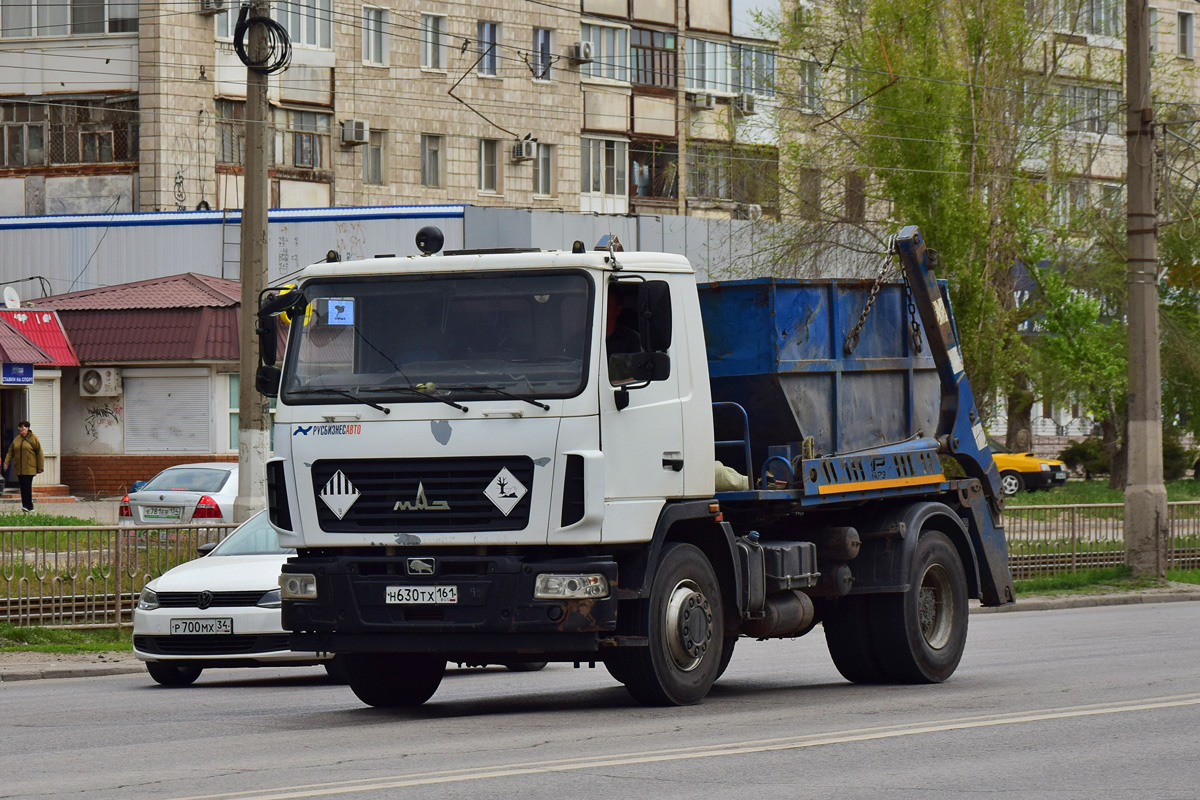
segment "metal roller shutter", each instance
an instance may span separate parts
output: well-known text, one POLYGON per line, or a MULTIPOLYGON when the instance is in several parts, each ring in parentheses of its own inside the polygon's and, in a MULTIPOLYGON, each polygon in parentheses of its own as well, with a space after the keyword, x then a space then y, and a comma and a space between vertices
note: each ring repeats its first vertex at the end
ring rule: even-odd
POLYGON ((55 432, 55 410, 58 406, 56 399, 56 380, 35 380, 28 390, 29 420, 32 430, 38 438, 44 455, 52 455, 58 453, 55 432))
POLYGON ((126 453, 212 453, 211 432, 211 392, 209 376, 199 377, 127 377, 124 381, 124 429, 126 453))

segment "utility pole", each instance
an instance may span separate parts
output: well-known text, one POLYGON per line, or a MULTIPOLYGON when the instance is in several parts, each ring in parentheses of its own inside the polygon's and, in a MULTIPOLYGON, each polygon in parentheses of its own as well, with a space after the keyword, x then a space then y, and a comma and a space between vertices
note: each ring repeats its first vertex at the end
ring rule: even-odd
MULTIPOLYGON (((234 521, 242 522, 266 506, 266 487, 265 464, 269 450, 269 411, 267 399, 257 392, 254 381, 260 355, 255 323, 259 293, 266 287, 267 242, 269 194, 268 179, 268 74, 248 67, 245 121, 245 199, 241 217, 240 269, 241 292, 239 426, 239 486, 234 511, 234 521)), ((268 45, 267 34, 264 25, 250 25, 247 34, 247 50, 254 59, 261 61, 266 57, 268 45)), ((256 0, 251 10, 254 16, 268 16, 269 3, 256 0)))
POLYGON ((1150 17, 1148 0, 1126 0, 1127 42, 1127 275, 1128 381, 1126 450, 1128 465, 1124 504, 1124 535, 1127 562, 1135 576, 1165 578, 1167 530, 1167 500, 1163 481, 1161 384, 1158 309, 1157 215, 1155 205, 1154 138, 1155 128, 1150 82, 1150 17))

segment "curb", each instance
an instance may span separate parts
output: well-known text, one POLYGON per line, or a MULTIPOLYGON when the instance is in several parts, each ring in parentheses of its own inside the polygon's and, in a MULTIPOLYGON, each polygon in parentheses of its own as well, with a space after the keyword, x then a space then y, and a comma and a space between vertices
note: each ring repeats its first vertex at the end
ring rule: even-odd
POLYGON ((1200 591, 1179 591, 1154 594, 1127 593, 1090 596, 1032 597, 1025 600, 1018 599, 1016 603, 993 607, 973 607, 970 613, 1008 613, 1026 611, 1039 611, 1111 606, 1196 601, 1200 600, 1200 591))
POLYGON ((6 669, 0 668, 0 683, 4 683, 45 679, 93 677, 109 676, 140 673, 145 671, 145 666, 140 663, 135 665, 105 665, 93 666, 49 667, 39 668, 35 667, 6 669))

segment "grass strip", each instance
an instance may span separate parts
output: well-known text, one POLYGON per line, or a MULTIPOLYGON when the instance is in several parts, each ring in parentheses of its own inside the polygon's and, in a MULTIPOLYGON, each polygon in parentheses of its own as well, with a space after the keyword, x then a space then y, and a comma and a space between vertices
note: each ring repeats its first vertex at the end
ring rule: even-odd
POLYGON ((23 627, 7 623, 0 623, 0 652, 40 652, 59 653, 116 651, 127 652, 132 650, 132 632, 127 628, 98 628, 76 629, 69 628, 23 627))

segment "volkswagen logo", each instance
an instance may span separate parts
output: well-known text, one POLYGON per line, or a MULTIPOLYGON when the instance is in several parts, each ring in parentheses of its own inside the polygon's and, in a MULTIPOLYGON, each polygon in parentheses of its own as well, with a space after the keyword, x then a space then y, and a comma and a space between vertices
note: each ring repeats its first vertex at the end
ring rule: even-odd
POLYGON ((417 576, 424 575, 433 576, 436 563, 434 558, 409 558, 407 561, 407 570, 409 575, 417 576))
POLYGON ((213 592, 205 590, 199 593, 197 602, 199 609, 208 609, 212 604, 214 599, 213 592))

